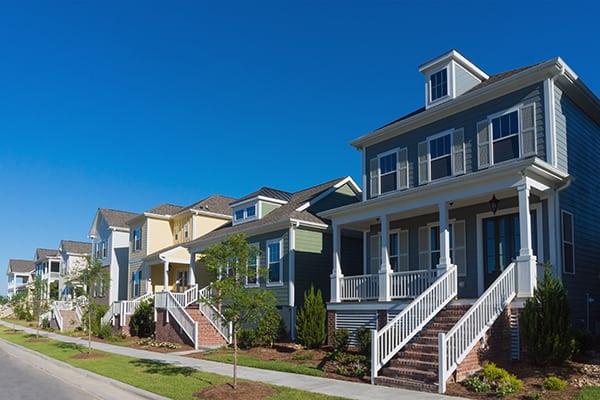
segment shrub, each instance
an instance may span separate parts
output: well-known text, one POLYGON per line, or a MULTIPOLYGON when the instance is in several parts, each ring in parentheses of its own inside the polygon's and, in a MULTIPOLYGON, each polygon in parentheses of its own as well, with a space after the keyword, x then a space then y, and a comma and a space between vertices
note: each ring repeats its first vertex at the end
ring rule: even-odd
POLYGON ((519 317, 521 334, 531 360, 535 363, 541 365, 559 365, 571 357, 575 349, 575 342, 571 333, 571 323, 570 310, 567 298, 567 293, 559 280, 551 275, 549 266, 547 264, 544 274, 544 279, 538 285, 532 298, 528 299, 519 317))
POLYGON ((484 363, 484 366, 479 376, 474 376, 466 379, 463 383, 467 388, 476 392, 487 392, 493 390, 495 391, 497 397, 504 397, 515 393, 522 389, 523 384, 522 380, 517 379, 515 375, 509 373, 504 369, 498 367, 492 362, 484 363))
POLYGON ((369 329, 361 327, 362 328, 357 328, 356 333, 358 344, 359 351, 363 354, 370 355, 371 347, 371 332, 369 329))
POLYGON ((349 342, 350 332, 346 329, 336 329, 333 336, 333 340, 334 352, 341 353, 346 352, 348 348, 349 342))
POLYGON ((87 308, 83 315, 82 320, 82 325, 87 331, 88 323, 88 318, 91 313, 91 334, 98 337, 101 329, 101 318, 108 310, 110 306, 91 303, 87 308))
POLYGON ((255 337, 257 342, 253 345, 262 345, 272 347, 275 342, 286 337, 285 324, 281 316, 275 307, 269 307, 258 323, 255 337))
POLYGON ((467 387, 468 389, 478 393, 481 392, 487 392, 491 390, 491 385, 485 382, 484 382, 480 379, 477 377, 473 376, 468 378, 463 381, 463 385, 467 387))
POLYGON ((496 364, 492 362, 486 362, 483 367, 482 374, 487 381, 494 382, 508 378, 509 374, 506 370, 496 366, 496 364))
POLYGON ((138 304, 131 318, 131 324, 134 335, 144 338, 153 336, 155 331, 154 312, 154 299, 150 297, 150 299, 142 301, 138 304))
POLYGON ((545 378, 543 384, 543 388, 547 390, 558 391, 564 390, 567 386, 567 382, 564 380, 554 376, 550 376, 550 377, 545 378))
POLYGON ((326 310, 320 289, 315 293, 314 287, 311 285, 310 290, 304 293, 304 303, 297 316, 297 321, 296 326, 299 343, 308 348, 316 348, 321 346, 325 343, 326 337, 325 323, 326 319, 326 310))
POLYGON ((43 318, 42 323, 41 325, 43 329, 49 329, 50 327, 50 322, 48 318, 43 318))
POLYGON ((112 327, 110 324, 102 324, 98 331, 96 335, 101 339, 109 340, 113 338, 113 334, 112 327))
POLYGON ((576 352, 579 353, 583 353, 592 349, 593 347, 593 338, 591 334, 588 330, 584 329, 579 329, 581 330, 576 331, 574 335, 576 352))
POLYGON ((241 329, 237 334, 237 344, 240 348, 244 349, 248 349, 257 346, 257 340, 255 331, 251 329, 241 329))
POLYGON ((516 378, 512 373, 505 378, 499 381, 498 382, 496 388, 496 393, 498 397, 504 397, 513 394, 517 392, 522 388, 523 384, 522 380, 516 378))
POLYGON ((534 393, 530 393, 525 396, 525 400, 540 400, 542 399, 542 395, 541 393, 533 392, 534 393))

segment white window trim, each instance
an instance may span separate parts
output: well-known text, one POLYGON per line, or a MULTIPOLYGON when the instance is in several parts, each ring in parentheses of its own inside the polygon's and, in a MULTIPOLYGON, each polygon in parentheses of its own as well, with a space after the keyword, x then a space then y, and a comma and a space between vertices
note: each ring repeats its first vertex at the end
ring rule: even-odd
MULTIPOLYGON (((377 178, 378 192, 376 193, 370 193, 370 198, 381 197, 407 189, 410 187, 409 174, 408 149, 405 147, 397 147, 390 150, 377 154, 375 158, 377 159, 377 172, 376 180, 377 178), (396 169, 392 172, 388 172, 387 174, 395 173, 396 177, 395 181, 396 185, 396 189, 382 193, 381 188, 381 177, 382 177, 380 165, 380 160, 384 157, 391 155, 392 154, 396 154, 396 169), (404 174, 406 185, 406 187, 401 187, 399 183, 400 181, 400 174, 404 174), (402 151, 406 151, 406 159, 403 166, 400 165, 401 161, 401 155, 402 151)), ((370 169, 367 175, 371 174, 370 169)))
POLYGON ((254 287, 259 287, 260 285, 260 278, 258 275, 259 268, 260 262, 260 256, 259 252, 260 248, 259 243, 250 243, 251 246, 254 246, 257 250, 255 260, 256 258, 256 266, 255 264, 256 272, 256 282, 254 283, 248 283, 248 277, 246 274, 245 281, 245 285, 244 286, 249 288, 254 287))
POLYGON ((426 97, 427 101, 426 104, 426 108, 446 102, 450 100, 454 97, 455 90, 454 77, 454 62, 449 62, 429 72, 426 76, 426 97), (447 91, 446 95, 433 100, 432 99, 431 77, 435 74, 443 70, 443 69, 447 69, 447 91))
POLYGON ((256 203, 246 204, 236 207, 233 211, 233 225, 235 225, 259 219, 259 205, 257 201, 256 203), (253 207, 255 208, 255 214, 249 217, 247 211, 248 209, 253 207), (236 218, 236 213, 242 211, 242 218, 236 218))
POLYGON ((575 254, 575 234, 574 225, 575 227, 574 218, 574 214, 570 212, 565 210, 561 210, 561 242, 562 264, 562 273, 568 275, 576 275, 575 254), (573 268, 572 272, 565 271, 566 260, 565 256, 564 247, 565 243, 569 243, 572 247, 572 262, 573 268), (564 217, 565 213, 569 215, 571 219, 571 236, 570 241, 565 240, 564 233, 564 217))
MULTIPOLYGON (((398 239, 397 246, 398 253, 395 257, 397 258, 398 272, 410 271, 410 243, 408 243, 408 252, 404 253, 401 252, 401 244, 400 240, 401 234, 405 233, 409 236, 407 238, 410 242, 410 237, 408 229, 403 229, 397 228, 399 229, 394 229, 389 231, 389 236, 396 234, 398 239), (408 264, 406 265, 406 269, 402 270, 400 267, 400 259, 402 256, 406 256, 408 260, 408 264)), ((388 253, 390 260, 389 259, 390 265, 390 269, 392 264, 391 261, 392 256, 389 248, 388 253)), ((388 247, 391 242, 388 238, 388 247)))
POLYGON ((142 236, 142 231, 141 227, 134 229, 132 238, 133 252, 137 252, 141 251, 142 247, 142 239, 141 234, 142 236), (139 236, 137 240, 136 239, 136 234, 137 232, 139 236))
MULTIPOLYGON (((428 262, 429 266, 428 269, 434 269, 437 267, 431 265, 431 252, 432 254, 431 245, 431 238, 430 234, 431 228, 438 227, 439 229, 439 222, 435 221, 437 222, 432 222, 425 225, 419 227, 419 229, 426 228, 428 236, 427 245, 428 262)), ((462 221, 465 225, 465 236, 467 231, 466 221, 464 220, 450 219, 448 222, 448 226, 453 225, 457 223, 462 221)), ((451 253, 456 247, 456 237, 451 238, 451 242, 455 246, 450 248, 451 253)), ((452 235, 454 235, 457 229, 452 229, 452 235)), ((465 252, 466 250, 466 239, 465 241, 465 252)), ((454 259, 452 259, 451 262, 454 263, 454 259)), ((419 253, 425 253, 420 251, 419 253)), ((441 248, 440 251, 440 256, 441 254, 441 248)), ((462 276, 467 276, 465 275, 459 275, 462 276)))
MULTIPOLYGON (((453 134, 456 129, 450 129, 445 131, 435 134, 431 136, 427 137, 427 183, 436 182, 445 180, 455 176, 454 165, 454 155, 452 150, 454 145, 453 140, 453 134), (430 143, 434 140, 438 139, 445 136, 450 136, 450 147, 448 156, 450 157, 450 175, 432 180, 431 175, 432 170, 431 165, 432 160, 430 143)), ((464 141, 463 143, 463 152, 464 150, 464 141)))
POLYGON ((511 159, 499 162, 495 162, 494 157, 494 143, 498 141, 503 140, 515 135, 518 137, 518 150, 519 154, 516 159, 523 159, 522 151, 521 122, 522 115, 521 110, 526 104, 522 103, 508 109, 492 114, 487 117, 488 129, 489 164, 491 166, 495 165, 499 165, 510 162, 514 161, 515 159, 511 159), (517 111, 517 119, 518 133, 513 135, 504 137, 501 139, 495 140, 493 137, 493 129, 492 120, 503 116, 511 113, 517 111))
POLYGON ((377 176, 379 193, 375 196, 384 196, 388 194, 397 192, 399 190, 397 182, 398 182, 398 176, 399 148, 396 148, 389 151, 384 152, 377 155, 377 176), (380 162, 381 159, 392 154, 396 154, 396 167, 393 172, 387 172, 386 174, 396 173, 396 189, 392 190, 382 193, 381 182, 382 175, 381 171, 380 162))
POLYGON ((266 263, 267 269, 266 286, 269 287, 279 286, 283 286, 283 238, 275 239, 266 241, 266 263), (275 243, 279 243, 279 281, 273 282, 269 282, 270 260, 270 245, 275 243))

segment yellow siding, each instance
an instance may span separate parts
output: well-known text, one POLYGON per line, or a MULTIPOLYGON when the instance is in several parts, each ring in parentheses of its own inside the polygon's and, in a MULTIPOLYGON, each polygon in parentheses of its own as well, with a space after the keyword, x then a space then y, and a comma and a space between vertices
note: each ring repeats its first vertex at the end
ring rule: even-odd
POLYGON ((173 220, 172 227, 173 243, 178 244, 186 242, 191 240, 192 232, 192 218, 190 214, 187 214, 182 217, 179 217, 173 220), (188 238, 185 238, 186 225, 187 223, 188 238), (174 238, 177 236, 177 239, 174 238))
POLYGON ((141 223, 130 226, 129 239, 129 259, 131 259, 149 254, 145 245, 146 241, 147 229, 147 220, 145 219, 141 223), (141 249, 137 251, 133 251, 133 231, 139 228, 141 228, 141 234, 142 240, 141 249))
POLYGON ((158 251, 168 247, 172 246, 173 242, 173 237, 172 237, 170 224, 168 220, 163 220, 148 218, 147 222, 149 229, 149 235, 144 242, 148 244, 147 254, 151 254, 158 251))
POLYGON ((215 218, 204 216, 194 216, 196 231, 192 233, 194 237, 191 239, 195 239, 206 234, 223 225, 228 222, 228 220, 215 218))

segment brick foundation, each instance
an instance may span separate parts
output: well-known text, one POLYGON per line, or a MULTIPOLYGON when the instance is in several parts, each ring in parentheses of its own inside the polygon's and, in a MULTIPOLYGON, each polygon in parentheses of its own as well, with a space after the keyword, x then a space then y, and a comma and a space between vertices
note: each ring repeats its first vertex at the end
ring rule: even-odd
POLYGON ((112 326, 112 330, 113 334, 118 335, 123 334, 127 336, 133 336, 133 332, 130 321, 132 316, 128 315, 124 316, 125 320, 124 326, 121 326, 121 315, 116 315, 112 318, 114 318, 114 325, 112 326))
POLYGON ((335 311, 328 310, 327 313, 326 327, 327 331, 327 345, 333 345, 333 335, 335 331, 336 325, 336 315, 335 311))
POLYGON ((157 320, 155 330, 155 339, 162 342, 168 342, 189 345, 193 347, 194 345, 174 319, 170 318, 168 323, 166 317, 166 311, 163 309, 156 309, 157 320))

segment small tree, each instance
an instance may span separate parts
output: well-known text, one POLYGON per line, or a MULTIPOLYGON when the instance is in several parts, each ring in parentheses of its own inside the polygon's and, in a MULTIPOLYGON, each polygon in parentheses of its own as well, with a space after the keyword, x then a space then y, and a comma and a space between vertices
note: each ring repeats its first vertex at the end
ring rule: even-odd
POLYGON ((101 261, 97 258, 88 256, 86 259, 86 264, 84 268, 79 271, 74 277, 72 282, 73 286, 83 287, 84 293, 86 297, 86 304, 84 304, 85 312, 87 316, 88 348, 88 354, 91 354, 92 321, 97 318, 98 310, 93 300, 95 296, 102 293, 109 282, 109 278, 107 273, 102 266, 101 261))
POLYGON ((131 318, 131 324, 135 335, 142 338, 151 337, 154 333, 155 329, 154 314, 154 299, 152 298, 140 302, 137 306, 131 318))
POLYGON ((544 365, 552 364, 559 365, 571 357, 575 348, 575 342, 572 335, 571 328, 570 309, 567 298, 567 293, 559 280, 551 275, 549 265, 546 265, 543 281, 539 283, 532 298, 528 299, 519 317, 521 334, 530 357, 535 364, 544 365))
POLYGON ((48 305, 47 292, 47 280, 43 280, 37 276, 34 281, 34 284, 32 296, 33 315, 35 320, 36 326, 36 337, 40 336, 39 335, 39 329, 42 322, 40 319, 41 315, 47 311, 49 307, 48 305))
POLYGON ((215 279, 210 285, 212 294, 205 301, 214 306, 221 306, 224 319, 232 324, 232 334, 234 354, 233 361, 233 386, 235 390, 237 383, 237 331, 244 326, 257 323, 264 313, 275 305, 275 299, 272 293, 264 289, 244 287, 247 281, 258 281, 259 277, 264 277, 266 272, 263 268, 258 271, 253 268, 248 268, 248 262, 255 259, 258 255, 258 248, 248 243, 244 234, 236 234, 230 236, 224 241, 205 250, 202 260, 207 271, 211 273, 215 279))
POLYGON ((296 325, 298 340, 304 347, 311 348, 316 348, 322 346, 325 342, 327 336, 325 327, 326 317, 326 310, 320 289, 316 293, 312 284, 308 292, 304 292, 304 303, 297 316, 297 320, 296 325))

